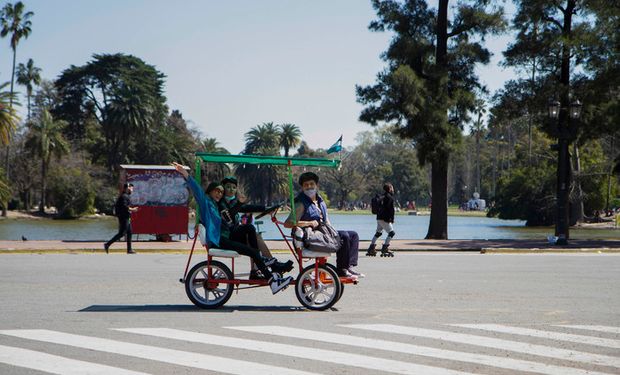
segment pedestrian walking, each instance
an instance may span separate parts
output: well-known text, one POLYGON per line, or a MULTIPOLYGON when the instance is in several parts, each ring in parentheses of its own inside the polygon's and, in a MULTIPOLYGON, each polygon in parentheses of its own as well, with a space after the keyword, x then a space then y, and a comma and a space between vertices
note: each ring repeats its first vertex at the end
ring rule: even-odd
POLYGON ((123 190, 117 199, 114 208, 118 220, 119 226, 118 232, 114 237, 104 244, 105 253, 109 253, 109 249, 112 244, 120 239, 124 236, 126 236, 127 248, 127 254, 136 254, 132 249, 131 242, 132 238, 131 221, 131 212, 137 211, 138 207, 130 207, 131 203, 130 195, 133 191, 133 184, 129 183, 125 183, 123 186, 123 190))
POLYGON ((372 239, 366 255, 369 256, 376 256, 376 242, 381 237, 383 230, 388 234, 381 248, 381 256, 393 257, 394 253, 388 250, 391 239, 394 237, 395 233, 393 227, 395 213, 393 196, 394 192, 394 186, 388 182, 383 185, 384 194, 376 203, 377 207, 376 214, 377 225, 376 232, 372 239))

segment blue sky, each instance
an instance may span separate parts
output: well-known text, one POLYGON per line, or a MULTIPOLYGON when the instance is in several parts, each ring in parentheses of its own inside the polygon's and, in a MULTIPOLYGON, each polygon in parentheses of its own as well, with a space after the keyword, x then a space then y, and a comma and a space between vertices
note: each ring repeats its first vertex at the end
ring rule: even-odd
MULTIPOLYGON (((43 77, 52 80, 71 65, 84 65, 96 53, 124 53, 134 55, 153 65, 167 76, 165 92, 170 108, 180 110, 186 120, 206 136, 217 138, 230 152, 237 153, 243 149, 243 136, 251 127, 264 122, 293 123, 301 128, 305 140, 314 148, 327 148, 343 133, 345 146, 355 145, 355 134, 372 128, 357 120, 362 107, 355 100, 355 84, 370 84, 384 65, 379 56, 387 48, 390 34, 368 32, 367 25, 376 17, 369 0, 309 1, 264 0, 214 1, 109 0, 101 1, 59 0, 25 0, 26 8, 35 12, 31 36, 19 43, 17 61, 25 63, 30 57, 43 71, 43 77)), ((498 66, 502 51, 510 40, 510 36, 488 38, 488 46, 495 54, 490 65, 478 69, 481 79, 492 92, 503 86, 504 81, 513 77, 513 73, 498 66)), ((0 82, 9 81, 12 57, 8 39, 2 39, 0 47, 0 82)))

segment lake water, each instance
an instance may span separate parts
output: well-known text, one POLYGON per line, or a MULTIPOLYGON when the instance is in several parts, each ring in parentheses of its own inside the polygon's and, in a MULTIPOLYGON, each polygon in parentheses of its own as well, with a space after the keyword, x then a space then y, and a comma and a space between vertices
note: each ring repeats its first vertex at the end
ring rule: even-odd
MULTIPOLYGON (((0 240, 19 240, 24 236, 30 240, 63 240, 106 241, 116 233, 117 227, 116 218, 111 217, 97 219, 65 220, 0 220, 0 240)), ((453 239, 543 239, 554 232, 553 227, 526 228, 523 221, 517 220, 502 220, 494 218, 458 216, 449 216, 448 221, 448 238, 453 239)), ((356 230, 362 240, 370 240, 376 228, 376 222, 373 215, 345 215, 333 214, 329 216, 336 229, 356 230)), ((396 216, 395 230, 397 239, 423 239, 426 234, 430 216, 396 216)), ((575 239, 620 239, 620 230, 598 229, 573 229, 570 236, 575 239)), ((270 221, 268 217, 262 220, 264 224, 258 226, 265 239, 281 239, 276 227, 270 221)), ((148 235, 140 235, 139 239, 154 239, 148 235)), ((286 216, 282 216, 279 220, 284 220, 286 216)))

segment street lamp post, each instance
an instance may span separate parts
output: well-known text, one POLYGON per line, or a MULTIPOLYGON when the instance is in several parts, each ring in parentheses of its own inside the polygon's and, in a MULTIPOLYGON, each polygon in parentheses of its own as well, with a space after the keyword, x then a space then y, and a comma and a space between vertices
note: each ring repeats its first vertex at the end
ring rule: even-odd
POLYGON ((571 173, 569 149, 571 134, 570 119, 575 120, 580 117, 582 104, 577 100, 570 104, 570 108, 562 107, 560 102, 556 101, 550 101, 548 109, 550 119, 558 119, 558 156, 557 179, 557 212, 555 232, 557 238, 556 245, 567 245, 569 237, 569 191, 571 183, 571 173))

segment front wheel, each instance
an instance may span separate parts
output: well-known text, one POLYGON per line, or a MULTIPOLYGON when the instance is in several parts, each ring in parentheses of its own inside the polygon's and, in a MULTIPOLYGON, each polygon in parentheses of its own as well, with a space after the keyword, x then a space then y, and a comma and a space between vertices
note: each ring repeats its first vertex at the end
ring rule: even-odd
POLYGON ((229 299, 233 292, 233 284, 229 283, 219 283, 218 280, 233 280, 233 275, 229 268, 224 264, 218 261, 204 261, 195 265, 189 272, 185 282, 186 293, 189 298, 196 306, 206 309, 212 309, 224 305, 229 299))
POLYGON ((324 310, 333 306, 338 300, 341 294, 341 290, 342 285, 338 276, 331 268, 324 265, 320 265, 315 269, 315 264, 311 264, 303 269, 296 281, 295 289, 296 295, 300 303, 305 307, 311 310, 324 310))

